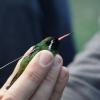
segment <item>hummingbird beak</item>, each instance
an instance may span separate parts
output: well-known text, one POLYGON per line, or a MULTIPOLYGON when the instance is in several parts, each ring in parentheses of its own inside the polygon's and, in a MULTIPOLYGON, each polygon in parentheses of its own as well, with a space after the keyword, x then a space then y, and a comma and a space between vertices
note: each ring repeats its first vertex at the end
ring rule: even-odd
MULTIPOLYGON (((15 59, 12 61, 1 67, 0 66, 0 70, 13 63, 17 61, 22 58, 22 57, 23 56, 19 57, 16 59, 15 59)), ((58 41, 60 41, 66 37, 67 37, 72 33, 68 33, 58 38, 58 41)))
POLYGON ((59 41, 65 38, 66 37, 67 37, 72 33, 67 33, 69 34, 66 34, 58 38, 59 41))

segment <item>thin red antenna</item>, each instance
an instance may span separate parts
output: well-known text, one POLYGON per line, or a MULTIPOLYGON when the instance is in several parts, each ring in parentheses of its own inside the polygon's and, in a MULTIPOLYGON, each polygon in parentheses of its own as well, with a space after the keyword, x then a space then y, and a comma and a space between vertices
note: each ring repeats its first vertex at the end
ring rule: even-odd
POLYGON ((66 37, 67 37, 72 33, 68 33, 58 38, 59 41, 65 38, 66 37))

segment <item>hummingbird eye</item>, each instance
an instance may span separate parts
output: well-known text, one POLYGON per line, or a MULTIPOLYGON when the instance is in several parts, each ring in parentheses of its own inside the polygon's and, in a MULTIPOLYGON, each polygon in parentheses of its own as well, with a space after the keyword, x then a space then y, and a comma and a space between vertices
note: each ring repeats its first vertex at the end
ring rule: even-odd
POLYGON ((45 43, 48 45, 50 45, 51 44, 51 40, 50 40, 45 43))

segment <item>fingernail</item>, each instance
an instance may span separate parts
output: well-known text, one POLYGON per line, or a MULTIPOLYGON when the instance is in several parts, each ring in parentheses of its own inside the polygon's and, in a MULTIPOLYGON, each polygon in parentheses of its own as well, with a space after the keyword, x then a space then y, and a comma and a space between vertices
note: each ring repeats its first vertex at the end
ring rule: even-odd
POLYGON ((41 52, 39 62, 39 64, 43 67, 49 66, 52 62, 53 61, 53 57, 52 53, 48 52, 50 51, 44 50, 42 51, 41 52))
POLYGON ((61 56, 60 55, 56 55, 55 60, 55 64, 56 68, 57 66, 61 66, 63 61, 61 56))

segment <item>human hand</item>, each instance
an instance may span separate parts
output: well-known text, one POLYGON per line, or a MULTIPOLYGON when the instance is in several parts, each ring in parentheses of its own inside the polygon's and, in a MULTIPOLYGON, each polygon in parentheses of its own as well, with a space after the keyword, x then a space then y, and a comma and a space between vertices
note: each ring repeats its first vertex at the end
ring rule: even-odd
MULTIPOLYGON (((46 50, 42 50, 44 51, 40 51, 30 62, 25 70, 22 74, 8 90, 6 88, 10 83, 12 79, 17 71, 19 67, 21 60, 18 63, 16 67, 14 72, 13 73, 1 89, 0 92, 0 100, 60 100, 62 94, 67 81, 68 81, 68 72, 65 67, 61 66, 63 65, 63 61, 60 55, 57 55, 54 57, 51 52, 50 52, 46 50)), ((31 50, 29 50, 25 55, 25 56, 29 54, 31 50)))

